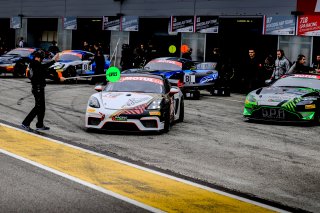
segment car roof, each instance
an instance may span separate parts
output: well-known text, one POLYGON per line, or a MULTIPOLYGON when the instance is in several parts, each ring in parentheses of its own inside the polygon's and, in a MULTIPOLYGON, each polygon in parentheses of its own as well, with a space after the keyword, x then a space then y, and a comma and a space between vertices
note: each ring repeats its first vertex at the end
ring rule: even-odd
POLYGON ((93 53, 91 52, 86 51, 82 50, 65 50, 60 53, 70 53, 68 52, 81 54, 83 55, 84 54, 89 54, 93 55, 93 53))
POLYGON ((156 58, 151 60, 151 61, 156 60, 167 60, 180 62, 184 63, 187 62, 191 62, 193 61, 184 58, 174 57, 159 57, 161 58, 156 58))
POLYGON ((154 78, 162 80, 165 78, 161 75, 149 74, 144 74, 136 73, 134 74, 121 74, 121 77, 147 77, 154 78))

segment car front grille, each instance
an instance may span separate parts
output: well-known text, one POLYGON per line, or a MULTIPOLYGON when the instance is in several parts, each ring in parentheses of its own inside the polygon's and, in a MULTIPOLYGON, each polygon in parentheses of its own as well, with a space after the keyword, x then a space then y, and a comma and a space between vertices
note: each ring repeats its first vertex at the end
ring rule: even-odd
POLYGON ((100 124, 101 120, 100 118, 90 117, 88 119, 88 125, 95 125, 96 126, 100 124))
POLYGON ((122 122, 106 122, 102 128, 103 130, 118 131, 139 131, 139 129, 134 123, 122 122))
POLYGON ((141 120, 141 124, 142 123, 144 127, 149 128, 157 128, 158 126, 157 125, 157 121, 155 120, 141 120))

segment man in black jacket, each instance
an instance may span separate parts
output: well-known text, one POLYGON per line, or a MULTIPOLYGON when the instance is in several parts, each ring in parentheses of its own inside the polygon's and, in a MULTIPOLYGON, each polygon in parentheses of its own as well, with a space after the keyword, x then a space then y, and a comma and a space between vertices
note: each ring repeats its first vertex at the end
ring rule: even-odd
MULTIPOLYGON (((47 73, 48 68, 56 62, 52 61, 43 65, 41 62, 44 57, 44 53, 38 52, 37 51, 34 55, 34 59, 30 62, 30 71, 32 68, 32 76, 30 77, 32 86, 32 92, 34 96, 35 100, 35 105, 34 107, 27 116, 22 123, 22 127, 27 130, 31 131, 30 124, 37 115, 38 122, 36 124, 37 130, 47 130, 51 129, 43 124, 43 123, 45 112, 45 93, 44 89, 46 85, 46 81, 47 73)), ((60 80, 60 81, 64 81, 64 80, 63 76, 60 80)))
POLYGON ((104 70, 105 64, 105 60, 102 49, 97 42, 96 44, 95 42, 94 47, 96 51, 93 61, 91 63, 95 62, 96 67, 95 70, 95 75, 100 75, 102 76, 94 77, 92 78, 91 82, 92 84, 97 83, 106 83, 106 76, 102 75, 106 72, 104 70))

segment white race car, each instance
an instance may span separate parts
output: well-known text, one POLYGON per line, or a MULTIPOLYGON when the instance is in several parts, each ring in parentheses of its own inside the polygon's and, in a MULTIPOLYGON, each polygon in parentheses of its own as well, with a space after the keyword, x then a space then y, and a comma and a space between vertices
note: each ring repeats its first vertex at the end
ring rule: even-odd
MULTIPOLYGON (((96 65, 94 61, 92 64, 93 57, 94 59, 94 54, 90 52, 79 50, 66 50, 56 54, 52 59, 56 61, 56 63, 52 65, 49 69, 49 75, 51 75, 50 79, 54 78, 55 79, 60 79, 58 78, 63 77, 67 78, 69 77, 84 76, 88 76, 95 75, 95 73, 96 65)), ((105 62, 105 69, 109 68, 110 62, 110 61, 106 59, 105 62)))
POLYGON ((184 118, 184 100, 183 95, 178 87, 171 87, 169 81, 164 77, 156 75, 144 74, 123 74, 118 82, 110 82, 105 86, 96 86, 95 89, 99 92, 92 95, 88 102, 85 119, 85 125, 87 129, 97 129, 117 131, 153 131, 168 132, 174 121, 182 122, 184 118))

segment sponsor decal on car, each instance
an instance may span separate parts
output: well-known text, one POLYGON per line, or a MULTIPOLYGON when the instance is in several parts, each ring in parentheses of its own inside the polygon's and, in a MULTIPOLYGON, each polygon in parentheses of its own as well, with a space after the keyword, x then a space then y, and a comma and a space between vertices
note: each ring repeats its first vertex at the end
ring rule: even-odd
POLYGON ((126 102, 126 106, 132 106, 139 103, 149 100, 149 97, 146 97, 142 98, 135 98, 129 99, 127 103, 126 102))
POLYGON ((123 94, 121 93, 107 93, 102 96, 105 98, 115 98, 123 94))
POLYGON ((158 84, 163 85, 163 80, 154 78, 144 77, 121 77, 120 80, 120 82, 127 81, 145 81, 154 83, 158 84))
POLYGON ((115 116, 111 118, 113 119, 111 120, 116 121, 127 121, 127 117, 125 116, 115 116))
POLYGON ((303 78, 309 78, 316 79, 320 79, 320 76, 316 75, 301 74, 296 74, 292 77, 303 78))

